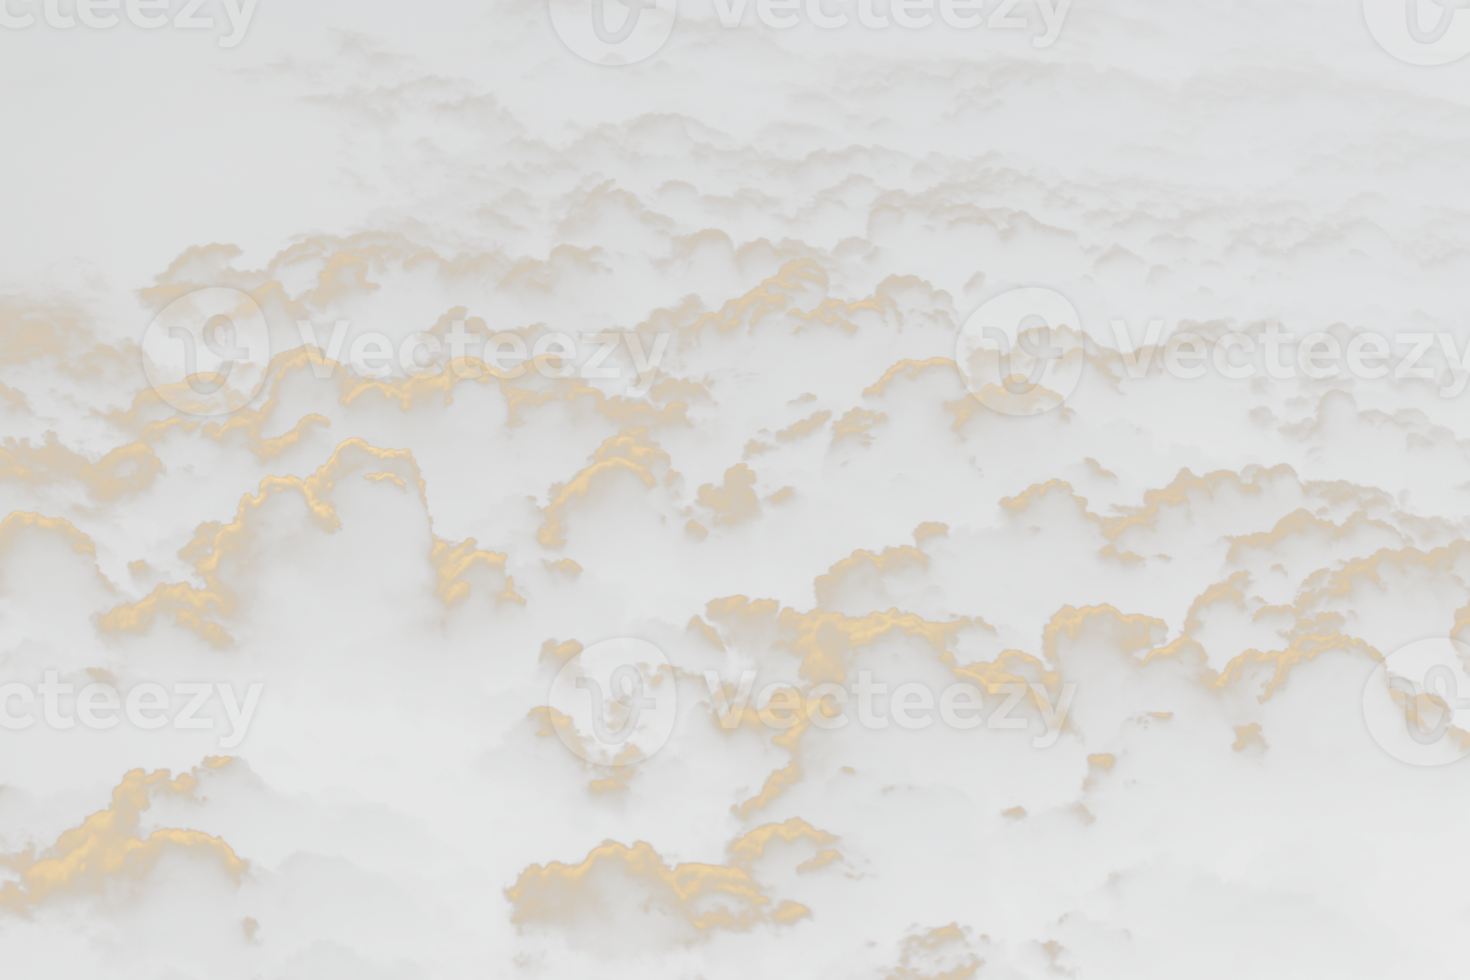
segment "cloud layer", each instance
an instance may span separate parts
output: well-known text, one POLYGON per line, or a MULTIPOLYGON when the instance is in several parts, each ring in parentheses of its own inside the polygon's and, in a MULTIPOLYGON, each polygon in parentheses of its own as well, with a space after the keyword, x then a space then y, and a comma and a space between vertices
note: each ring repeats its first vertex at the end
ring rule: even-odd
MULTIPOLYGON (((262 0, 243 42, 227 51, 186 33, 0 31, 0 71, 44 89, 3 110, 16 146, 0 302, 0 684, 69 683, 66 712, 88 686, 264 685, 245 739, 231 747, 224 700, 200 710, 210 727, 54 726, 40 695, 0 706, 36 722, 0 732, 0 952, 26 975, 202 977, 734 976, 775 973, 904 979, 1452 974, 1460 918, 1456 769, 1408 767, 1374 742, 1362 706, 1375 666, 1413 640, 1470 637, 1465 396, 1448 397, 1466 341, 1462 67, 1407 66, 1377 47, 1353 4, 1075 2, 1051 46, 1034 4, 1016 7, 1036 31, 721 28, 716 4, 688 3, 658 54, 622 69, 585 63, 556 37, 544 4, 278 5, 262 0), (190 415, 145 377, 145 328, 170 302, 212 286, 245 292, 264 312, 271 352, 251 403, 217 418, 190 415), (548 696, 557 672, 598 641, 647 639, 664 653, 679 706, 668 741, 634 765, 595 765, 566 749, 548 696), (1017 286, 1047 286, 1073 302, 1080 385, 1029 416, 998 413, 971 394, 955 345, 971 312, 1017 286), (1177 376, 1160 341, 1133 372, 1113 322, 1141 349, 1149 320, 1205 337, 1440 332, 1459 346, 1426 352, 1427 377, 1177 376), (985 725, 895 723, 894 689, 973 684, 985 725), (822 685, 850 686, 878 679, 883 725, 827 726, 822 685), (377 369, 359 357, 370 334, 390 345, 377 369)), ((1438 716, 1444 700, 1382 692, 1407 724, 1438 716)))

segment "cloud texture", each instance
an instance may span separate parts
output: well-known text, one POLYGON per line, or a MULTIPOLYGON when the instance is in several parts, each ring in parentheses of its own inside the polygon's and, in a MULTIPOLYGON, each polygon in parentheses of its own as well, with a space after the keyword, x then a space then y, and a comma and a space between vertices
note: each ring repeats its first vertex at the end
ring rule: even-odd
MULTIPOLYGON (((1073 980, 1453 976, 1467 907, 1464 780, 1394 763, 1360 721, 1363 683, 1389 651, 1427 635, 1470 639, 1470 415, 1432 379, 1270 382, 1128 376, 1108 321, 1218 337, 1227 331, 1467 333, 1470 205, 1463 176, 1470 112, 1448 75, 1403 71, 1342 4, 1076 0, 1057 47, 936 30, 899 37, 725 28, 693 9, 655 60, 612 72, 583 65, 554 38, 542 2, 510 0, 408 13, 375 2, 258 16, 259 32, 203 81, 251 118, 311 131, 326 155, 293 174, 264 147, 248 149, 230 200, 260 195, 260 213, 230 205, 203 235, 181 217, 139 227, 129 248, 102 234, 48 246, 49 273, 15 273, 0 302, 0 665, 7 680, 266 683, 251 737, 227 758, 201 733, 6 732, 0 743, 0 949, 17 975, 162 980, 446 980, 473 977, 817 977, 824 980, 1073 980), (771 729, 750 714, 726 728, 710 708, 704 670, 810 688, 871 673, 889 683, 1079 686, 1070 715, 1050 749, 996 730, 771 729), (619 380, 500 375, 439 353, 418 376, 318 378, 294 324, 446 339, 457 319, 484 335, 607 331, 670 340, 648 397, 627 397, 638 370, 623 344, 619 380), (242 289, 266 311, 276 353, 256 404, 216 421, 177 416, 144 382, 138 341, 157 310, 206 286, 242 289), (675 663, 682 709, 668 746, 646 763, 616 770, 582 763, 557 740, 546 701, 551 678, 577 650, 615 635, 648 638, 675 663), (971 398, 953 356, 958 329, 981 302, 1015 285, 1045 285, 1069 296, 1089 331, 1079 392, 1045 417, 1003 417, 971 398), (159 258, 139 279, 128 248, 159 258)), ((219 189, 183 185, 159 210, 206 209, 219 189)), ((137 82, 167 101, 188 83, 167 73, 137 82)))

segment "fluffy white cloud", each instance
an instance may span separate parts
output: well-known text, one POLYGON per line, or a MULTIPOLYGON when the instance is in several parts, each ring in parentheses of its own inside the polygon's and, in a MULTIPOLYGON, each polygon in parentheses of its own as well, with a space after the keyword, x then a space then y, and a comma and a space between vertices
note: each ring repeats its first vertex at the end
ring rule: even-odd
POLYGON ((568 948, 603 960, 662 954, 700 947, 719 934, 788 929, 811 915, 810 909, 789 900, 772 898, 744 869, 723 865, 680 862, 672 867, 645 841, 629 846, 610 841, 594 848, 580 864, 568 865, 559 861, 529 866, 506 892, 512 922, 521 933, 549 933, 564 939, 568 948))

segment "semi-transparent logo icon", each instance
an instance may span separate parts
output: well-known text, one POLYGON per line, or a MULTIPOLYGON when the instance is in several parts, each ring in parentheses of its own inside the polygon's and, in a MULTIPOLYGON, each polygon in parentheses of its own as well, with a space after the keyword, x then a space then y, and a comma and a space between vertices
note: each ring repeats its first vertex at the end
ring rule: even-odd
POLYGON ((648 59, 660 49, 672 33, 677 15, 676 0, 549 0, 552 23, 557 34, 573 52, 593 63, 607 65, 628 65, 648 59))
POLYGON ((1465 671, 1470 662, 1470 647, 1449 638, 1432 638, 1412 643, 1387 656, 1371 675, 1363 694, 1363 712, 1370 732, 1377 743, 1394 758, 1418 766, 1437 766, 1457 761, 1470 752, 1470 675, 1465 671))
POLYGON ((956 346, 956 360, 974 397, 989 408, 1012 417, 1039 414, 1058 407, 1076 390, 1085 362, 1078 314, 1072 304, 1058 292, 1044 287, 1021 287, 996 296, 975 311, 964 324, 956 346))
POLYGON ((1364 0, 1364 15, 1370 31, 1381 46, 1396 58, 1414 65, 1442 65, 1455 61, 1470 53, 1470 0, 1364 0))
POLYGON ((583 650, 558 672, 548 697, 554 729, 567 747, 586 761, 605 766, 634 765, 653 755, 670 739, 676 719, 677 696, 671 668, 663 653, 648 640, 620 638, 599 642, 583 650))
POLYGON ((166 306, 148 326, 142 342, 143 368, 150 384, 165 402, 182 413, 199 416, 225 415, 249 404, 263 386, 271 354, 266 317, 249 293, 228 287, 211 287, 183 295, 166 306))

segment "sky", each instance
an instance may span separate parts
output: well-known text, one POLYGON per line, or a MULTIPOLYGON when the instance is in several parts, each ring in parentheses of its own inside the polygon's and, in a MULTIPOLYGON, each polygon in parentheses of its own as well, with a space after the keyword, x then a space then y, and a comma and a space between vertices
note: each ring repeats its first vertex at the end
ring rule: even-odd
POLYGON ((747 977, 966 978, 1460 975, 1463 755, 1470 751, 1470 433, 1466 414, 1470 13, 1405 1, 986 0, 968 28, 963 6, 875 1, 818 4, 491 2, 82 4, 9 0, 1 24, 0 387, 0 958, 24 975, 144 978, 747 977))

